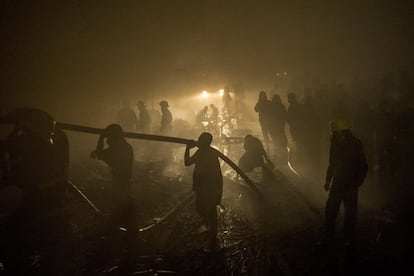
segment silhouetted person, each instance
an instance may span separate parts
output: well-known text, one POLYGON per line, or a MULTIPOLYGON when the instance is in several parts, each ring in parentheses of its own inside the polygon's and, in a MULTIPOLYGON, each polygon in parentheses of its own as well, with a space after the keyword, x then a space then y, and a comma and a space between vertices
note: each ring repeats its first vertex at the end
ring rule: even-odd
POLYGON ((348 122, 342 119, 337 119, 331 122, 331 141, 329 161, 324 189, 330 193, 325 208, 326 221, 325 228, 325 240, 330 241, 334 239, 336 219, 339 212, 340 205, 343 203, 345 208, 343 229, 344 233, 344 238, 346 242, 353 242, 355 235, 356 223, 357 217, 358 191, 365 178, 367 171, 367 164, 361 141, 352 135, 348 122))
POLYGON ((258 101, 255 106, 255 111, 259 113, 259 121, 261 128, 263 136, 267 149, 268 149, 269 145, 269 137, 271 126, 271 115, 272 117, 271 110, 271 104, 269 100, 267 99, 267 95, 265 91, 260 91, 258 99, 258 101))
POLYGON ((195 168, 193 174, 193 190, 196 195, 196 211, 203 219, 205 224, 209 230, 209 239, 210 247, 216 247, 216 239, 218 222, 217 213, 217 205, 220 205, 223 187, 223 182, 221 170, 217 152, 212 148, 210 146, 213 138, 210 133, 204 132, 199 136, 198 141, 187 145, 185 152, 184 159, 185 166, 189 166, 195 163, 195 168), (190 149, 196 146, 200 148, 190 157, 190 149))
POLYGON ((64 210, 64 201, 66 197, 69 150, 66 136, 59 130, 54 129, 54 118, 44 111, 32 108, 22 108, 12 112, 7 116, 14 124, 14 129, 5 142, 2 154, 7 154, 7 169, 3 172, 3 176, 0 193, 0 206, 6 204, 6 213, 8 217, 5 227, 5 240, 1 249, 1 259, 5 260, 5 271, 13 275, 30 274, 30 267, 25 262, 25 258, 34 254, 38 254, 42 257, 41 274, 57 274, 61 268, 68 268, 69 262, 62 257, 66 249, 64 245, 70 240, 69 225, 64 210))
POLYGON ((285 132, 285 125, 287 116, 287 112, 286 108, 283 104, 279 95, 275 94, 272 99, 271 106, 271 113, 270 132, 272 139, 276 146, 280 156, 284 163, 285 163, 287 156, 286 148, 287 146, 287 140, 285 132))
POLYGON ((234 86, 235 104, 236 114, 238 114, 238 117, 243 116, 243 115, 245 112, 244 107, 245 109, 245 89, 242 83, 241 82, 237 82, 234 86))
POLYGON ((151 118, 150 114, 147 109, 145 103, 142 101, 138 101, 137 106, 137 107, 139 111, 138 130, 143 133, 150 133, 151 131, 151 118))
POLYGON ((133 132, 137 130, 139 126, 138 125, 138 121, 135 113, 130 107, 129 101, 128 100, 124 100, 122 108, 118 111, 117 118, 117 123, 121 125, 124 130, 133 132))
POLYGON ((132 169, 133 161, 133 150, 132 148, 123 137, 123 131, 120 125, 116 124, 111 124, 105 128, 98 141, 96 149, 91 154, 91 158, 102 160, 110 167, 112 179, 111 195, 114 205, 114 209, 111 215, 111 219, 114 227, 122 225, 129 227, 131 222, 132 201, 131 194, 132 169), (104 148, 104 139, 109 147, 104 148))
POLYGON ((231 111, 231 107, 230 107, 232 100, 232 98, 228 89, 230 88, 225 88, 225 90, 222 97, 222 104, 223 102, 222 112, 227 114, 230 115, 231 111))
POLYGON ((305 140, 304 134, 303 119, 304 121, 303 110, 302 105, 298 103, 296 96, 297 95, 293 93, 288 93, 288 100, 289 104, 287 114, 287 121, 289 125, 289 129, 293 140, 296 144, 299 152, 303 154, 304 138, 305 140))
POLYGON ((205 128, 204 127, 203 122, 207 122, 208 120, 208 107, 206 106, 196 114, 195 122, 197 127, 205 128))
POLYGON ((238 164, 241 169, 246 172, 250 172, 256 168, 261 167, 263 172, 263 177, 267 177, 269 173, 273 170, 274 166, 270 159, 268 157, 262 143, 259 138, 251 135, 246 135, 244 141, 244 145, 245 153, 241 157, 238 164), (268 166, 265 165, 265 161, 267 162, 268 166))
POLYGON ((159 105, 160 105, 161 109, 162 116, 161 121, 161 127, 160 131, 162 135, 171 135, 172 133, 172 122, 173 120, 172 115, 169 109, 168 110, 169 105, 167 101, 161 101, 159 105))

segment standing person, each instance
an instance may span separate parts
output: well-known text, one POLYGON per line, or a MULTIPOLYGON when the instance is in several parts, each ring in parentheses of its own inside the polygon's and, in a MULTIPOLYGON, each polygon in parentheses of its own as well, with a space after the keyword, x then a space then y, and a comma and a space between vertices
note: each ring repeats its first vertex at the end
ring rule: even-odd
POLYGON ((196 211, 203 219, 205 224, 209 230, 209 246, 212 250, 217 246, 216 241, 218 222, 217 211, 216 206, 220 204, 223 190, 223 180, 219 161, 217 152, 212 148, 210 146, 213 138, 211 134, 206 131, 199 136, 198 141, 187 145, 185 152, 184 159, 185 166, 189 166, 195 163, 195 168, 193 174, 193 190, 196 195, 196 211), (190 149, 196 146, 200 148, 190 157, 190 149))
MULTIPOLYGON (((67 192, 67 175, 69 163, 69 148, 66 135, 62 132, 55 129, 55 122, 52 116, 41 110, 28 107, 12 111, 7 117, 14 123, 14 129, 3 143, 2 159, 7 163, 3 168, 0 186, 0 207, 5 208, 7 219, 3 229, 5 232, 1 240, 0 257, 4 262, 5 272, 14 275, 37 274, 54 275, 62 273, 62 268, 68 269, 72 264, 67 261, 69 252, 67 251, 70 239, 70 227, 64 211, 64 205, 67 192), (38 253, 41 257, 39 272, 34 267, 27 263, 27 257, 38 253)), ((64 272, 70 274, 74 273, 64 272)))
POLYGON ((195 119, 196 127, 200 128, 204 128, 205 126, 203 124, 204 122, 208 122, 208 106, 205 106, 204 108, 197 113, 195 119))
POLYGON ((171 135, 172 133, 172 124, 173 118, 171 113, 169 109, 168 110, 169 105, 167 101, 164 100, 160 102, 161 111, 162 115, 161 122, 161 127, 160 131, 162 135, 171 135))
POLYGON ((111 124, 105 128, 103 132, 100 136, 97 145, 96 150, 92 151, 91 158, 104 161, 111 168, 112 184, 111 195, 114 201, 114 209, 111 216, 113 226, 120 226, 118 225, 130 226, 131 213, 132 209, 131 186, 133 158, 133 150, 132 148, 123 137, 123 131, 120 125, 116 124, 111 124), (108 147, 104 149, 104 139, 108 145, 108 147))
POLYGON ((271 136, 279 152, 280 160, 283 160, 283 163, 286 163, 287 159, 287 140, 285 132, 285 126, 287 114, 286 108, 283 104, 279 95, 275 94, 272 98, 271 107, 272 116, 271 114, 270 132, 271 136))
POLYGON ((130 104, 128 100, 124 100, 122 108, 118 111, 117 117, 117 121, 119 125, 121 125, 124 130, 129 131, 134 131, 138 129, 138 120, 137 120, 135 112, 130 108, 130 104))
POLYGON ((324 188, 329 194, 325 209, 326 222, 325 225, 325 241, 330 241, 334 239, 336 219, 342 202, 345 209, 343 230, 344 232, 344 240, 348 243, 352 242, 355 237, 355 231, 357 219, 357 212, 358 190, 365 178, 367 171, 367 163, 362 144, 360 140, 352 135, 348 122, 342 119, 337 119, 331 122, 331 141, 329 161, 324 188))
POLYGON ((288 93, 288 100, 289 104, 287 112, 287 121, 289 125, 289 129, 293 140, 296 144, 299 153, 301 154, 303 153, 304 139, 303 114, 303 107, 298 103, 297 98, 295 93, 288 93))
POLYGON ((258 101, 255 106, 255 111, 259 113, 259 120, 264 140, 266 145, 266 148, 269 149, 269 137, 271 125, 271 104, 267 97, 267 95, 265 91, 260 91, 258 101))
POLYGON ((143 133, 150 133, 151 131, 151 117, 148 111, 144 102, 140 100, 137 104, 137 107, 139 111, 138 130, 142 132, 143 133))
POLYGON ((219 120, 219 110, 214 104, 210 104, 211 113, 209 116, 209 130, 214 134, 218 134, 219 132, 218 126, 219 120))
POLYGON ((224 92, 222 98, 223 105, 222 110, 223 114, 227 114, 229 117, 231 114, 231 107, 230 107, 232 100, 232 96, 231 98, 230 92, 228 87, 225 87, 224 92))

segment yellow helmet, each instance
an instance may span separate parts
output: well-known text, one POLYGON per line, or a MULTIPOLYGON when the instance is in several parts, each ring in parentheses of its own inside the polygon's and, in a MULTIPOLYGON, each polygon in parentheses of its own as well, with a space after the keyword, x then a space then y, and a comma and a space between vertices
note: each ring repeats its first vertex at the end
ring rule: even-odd
POLYGON ((341 118, 338 118, 330 122, 331 133, 332 132, 336 132, 345 130, 349 130, 350 129, 350 125, 346 120, 341 118))

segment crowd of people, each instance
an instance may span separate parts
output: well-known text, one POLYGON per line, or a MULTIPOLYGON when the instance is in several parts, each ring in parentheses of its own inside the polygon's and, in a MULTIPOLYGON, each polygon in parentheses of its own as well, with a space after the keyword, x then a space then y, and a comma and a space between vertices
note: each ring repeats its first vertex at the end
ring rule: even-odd
MULTIPOLYGON (((346 93, 344 86, 336 86, 334 93, 320 86, 307 87, 302 91, 291 88, 287 95, 288 105, 286 109, 280 94, 273 94, 270 101, 265 91, 261 91, 254 109, 258 114, 264 142, 268 150, 271 138, 277 153, 277 161, 286 162, 286 147, 294 145, 299 161, 309 165, 319 163, 326 143, 330 140, 329 159, 324 188, 329 194, 325 210, 326 219, 325 230, 325 240, 331 240, 334 236, 335 222, 342 202, 345 208, 344 237, 352 241, 355 235, 358 192, 369 170, 379 178, 381 187, 388 195, 387 207, 402 215, 405 225, 413 212, 407 209, 413 189, 410 177, 414 162, 414 98, 412 94, 413 82, 402 78, 399 83, 385 80, 372 88, 379 92, 377 96, 368 98, 369 93, 357 94, 357 88, 354 93, 346 93), (303 95, 303 100, 298 100, 298 95, 303 95)), ((23 269, 23 252, 34 250, 33 254, 40 250, 46 257, 46 273, 53 274, 61 270, 63 255, 70 247, 61 244, 68 241, 68 221, 63 207, 68 189, 69 143, 65 133, 56 127, 53 117, 41 110, 23 107, 12 112, 5 118, 15 127, 6 139, 1 141, 0 147, 1 189, 0 208, 10 215, 4 233, 8 238, 1 247, 0 253, 6 265, 16 271, 23 269)), ((118 114, 118 124, 112 124, 105 128, 99 138, 96 148, 91 154, 92 158, 104 161, 111 170, 113 186, 112 194, 116 207, 113 212, 110 224, 131 227, 132 206, 131 189, 132 165, 134 158, 133 149, 123 136, 125 131, 153 132, 151 116, 143 101, 137 101, 138 119, 127 101, 118 114)), ((210 147, 214 135, 204 131, 197 140, 187 145, 184 155, 184 166, 195 165, 193 176, 193 189, 196 195, 196 209, 209 229, 210 247, 216 247, 217 223, 216 207, 221 202, 223 181, 217 152, 210 147), (192 147, 199 147, 195 154, 189 155, 192 147)), ((240 159, 239 165, 246 173, 259 166, 269 173, 275 168, 259 138, 247 134, 244 144, 245 152, 240 159)), ((173 117, 167 101, 163 100, 159 104, 161 112, 160 128, 155 133, 171 137, 173 117)), ((218 119, 219 109, 212 104, 210 116, 206 105, 196 118, 198 121, 218 119)))

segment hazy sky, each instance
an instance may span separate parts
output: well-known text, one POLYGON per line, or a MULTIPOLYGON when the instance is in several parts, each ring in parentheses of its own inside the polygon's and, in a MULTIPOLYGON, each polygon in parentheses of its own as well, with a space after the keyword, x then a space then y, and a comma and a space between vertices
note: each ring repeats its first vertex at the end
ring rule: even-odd
POLYGON ((2 99, 14 101, 31 102, 41 105, 64 100, 66 106, 88 105, 93 106, 93 102, 113 100, 117 97, 147 97, 152 93, 164 93, 172 86, 171 93, 185 92, 194 88, 242 80, 245 84, 269 81, 276 71, 287 71, 294 76, 307 75, 309 79, 319 75, 323 78, 339 78, 343 76, 363 75, 377 71, 391 71, 403 68, 413 68, 413 63, 414 1, 409 0, 309 1, 200 1, 153 0, 149 1, 23 1, 2 0, 0 4, 0 62, 2 99))

